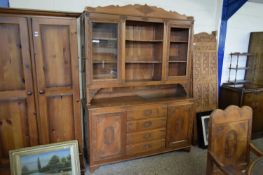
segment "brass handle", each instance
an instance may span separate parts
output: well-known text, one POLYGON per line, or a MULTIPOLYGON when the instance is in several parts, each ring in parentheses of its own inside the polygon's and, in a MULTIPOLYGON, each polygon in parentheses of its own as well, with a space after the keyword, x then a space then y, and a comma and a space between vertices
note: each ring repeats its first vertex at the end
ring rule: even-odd
POLYGON ((41 90, 40 89, 39 94, 44 94, 45 92, 45 90, 41 90))
POLYGON ((151 134, 150 133, 146 133, 145 135, 144 133, 144 139, 147 139, 151 137, 151 134))
POLYGON ((32 95, 32 91, 30 89, 28 92, 27 90, 27 95, 31 96, 32 95))
POLYGON ((147 116, 152 115, 152 110, 144 110, 144 116, 147 116))
POLYGON ((148 122, 144 122, 143 126, 146 128, 150 127, 152 124, 152 122, 150 121, 146 121, 148 122))

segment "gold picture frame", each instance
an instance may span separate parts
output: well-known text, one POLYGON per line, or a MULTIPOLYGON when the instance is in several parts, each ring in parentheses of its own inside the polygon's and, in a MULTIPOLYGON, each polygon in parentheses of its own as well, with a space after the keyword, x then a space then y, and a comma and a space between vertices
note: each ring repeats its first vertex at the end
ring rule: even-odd
POLYGON ((37 146, 18 149, 9 151, 10 162, 11 174, 14 175, 21 175, 46 174, 72 175, 80 175, 79 153, 78 150, 78 142, 75 140, 69 141, 51 144, 37 146))

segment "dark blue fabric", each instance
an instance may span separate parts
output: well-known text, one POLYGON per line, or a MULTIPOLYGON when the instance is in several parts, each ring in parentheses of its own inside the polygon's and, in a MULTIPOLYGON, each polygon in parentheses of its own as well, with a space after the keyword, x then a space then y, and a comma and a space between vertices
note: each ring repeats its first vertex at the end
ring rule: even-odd
POLYGON ((223 3, 222 13, 220 29, 219 43, 218 52, 218 91, 219 93, 221 83, 222 75, 222 69, 224 57, 225 42, 227 29, 227 22, 230 17, 244 5, 247 0, 224 0, 223 3))
POLYGON ((0 7, 9 7, 9 0, 0 0, 0 7))

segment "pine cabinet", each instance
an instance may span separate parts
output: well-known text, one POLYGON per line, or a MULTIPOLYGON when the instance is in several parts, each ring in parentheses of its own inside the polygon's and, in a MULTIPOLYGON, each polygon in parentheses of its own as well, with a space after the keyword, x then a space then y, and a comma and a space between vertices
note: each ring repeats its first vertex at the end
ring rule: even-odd
POLYGON ((76 18, 78 14, 67 14, 67 15, 54 12, 47 12, 7 9, 1 9, 0 12, 0 75, 0 160, 0 170, 3 167, 8 168, 9 160, 8 151, 13 149, 70 140, 78 140, 81 156, 82 158, 82 135, 80 109, 79 78, 77 48, 76 18))
POLYGON ((193 22, 193 18, 182 15, 175 12, 169 12, 160 8, 143 5, 129 5, 121 7, 117 6, 99 7, 95 8, 87 7, 81 16, 82 36, 81 34, 82 55, 86 70, 83 80, 88 114, 84 125, 86 134, 87 150, 90 169, 92 172, 99 166, 107 163, 147 156, 180 149, 190 149, 191 144, 194 109, 192 94, 192 61, 191 57, 193 22))

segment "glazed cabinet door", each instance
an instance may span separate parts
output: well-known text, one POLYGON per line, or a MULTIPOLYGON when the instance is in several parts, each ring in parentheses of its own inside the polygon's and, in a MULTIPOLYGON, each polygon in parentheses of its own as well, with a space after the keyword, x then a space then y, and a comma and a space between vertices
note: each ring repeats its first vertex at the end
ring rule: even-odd
POLYGON ((169 35, 167 36, 170 36, 168 40, 168 56, 167 75, 168 79, 172 79, 180 77, 187 77, 190 73, 189 71, 188 73, 189 67, 189 61, 190 63, 189 54, 190 54, 189 50, 189 46, 191 42, 191 29, 189 25, 189 27, 185 27, 173 25, 169 25, 169 35))
POLYGON ((26 18, 14 17, 6 17, 0 16, 0 164, 8 164, 9 150, 35 145, 38 143, 34 100, 33 89, 30 54, 27 22, 26 18))
POLYGON ((35 53, 35 60, 37 79, 38 98, 39 120, 38 122, 40 130, 40 140, 41 144, 50 143, 77 139, 81 148, 82 143, 81 130, 80 105, 79 88, 79 74, 78 67, 77 44, 76 21, 75 19, 56 18, 40 18, 32 18, 33 32, 33 37, 35 53))
POLYGON ((90 123, 92 135, 91 136, 91 152, 91 156, 93 161, 97 161, 118 158, 124 155, 125 148, 126 124, 126 113, 124 112, 116 112, 112 113, 100 114, 92 115, 92 120, 90 123))
POLYGON ((120 34, 119 36, 120 30, 120 25, 118 21, 106 22, 99 20, 89 20, 87 28, 88 32, 88 48, 85 49, 88 50, 87 55, 87 69, 89 73, 87 75, 87 81, 89 84, 94 83, 105 83, 105 81, 110 82, 118 82, 120 79, 120 62, 119 57, 120 53, 119 49, 120 41, 119 42, 120 34))
POLYGON ((171 147, 177 147, 190 146, 191 144, 192 132, 193 118, 194 114, 193 105, 192 103, 188 103, 186 104, 174 104, 168 105, 167 127, 166 145, 168 148, 171 147))

